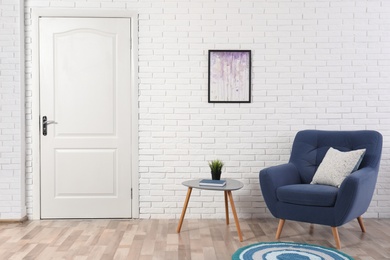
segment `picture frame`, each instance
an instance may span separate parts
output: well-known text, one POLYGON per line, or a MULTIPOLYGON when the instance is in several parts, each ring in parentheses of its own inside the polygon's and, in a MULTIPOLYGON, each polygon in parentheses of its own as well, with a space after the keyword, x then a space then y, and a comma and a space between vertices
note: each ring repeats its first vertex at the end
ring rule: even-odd
POLYGON ((208 103, 251 103, 251 50, 209 50, 208 55, 208 103))

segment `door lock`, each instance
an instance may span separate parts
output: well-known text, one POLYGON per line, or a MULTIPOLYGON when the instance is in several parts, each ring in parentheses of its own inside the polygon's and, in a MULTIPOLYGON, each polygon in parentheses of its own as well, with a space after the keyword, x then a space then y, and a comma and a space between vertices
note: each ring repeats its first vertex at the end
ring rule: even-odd
POLYGON ((45 137, 47 134, 47 126, 51 124, 57 124, 57 122, 53 121, 54 120, 48 121, 46 116, 43 116, 42 119, 42 132, 45 137))

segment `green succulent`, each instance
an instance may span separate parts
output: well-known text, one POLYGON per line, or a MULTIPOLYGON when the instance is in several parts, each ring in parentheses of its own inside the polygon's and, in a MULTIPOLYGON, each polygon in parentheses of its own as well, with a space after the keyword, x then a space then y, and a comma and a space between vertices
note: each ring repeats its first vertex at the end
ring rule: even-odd
POLYGON ((211 170, 211 172, 220 172, 222 168, 224 165, 224 163, 220 160, 216 159, 216 160, 209 161, 208 163, 211 170))

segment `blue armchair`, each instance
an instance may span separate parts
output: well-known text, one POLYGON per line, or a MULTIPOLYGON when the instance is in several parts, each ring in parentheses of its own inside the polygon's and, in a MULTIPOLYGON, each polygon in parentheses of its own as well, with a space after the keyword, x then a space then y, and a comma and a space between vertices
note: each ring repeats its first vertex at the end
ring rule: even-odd
POLYGON ((289 163, 271 167, 261 170, 259 176, 262 193, 266 204, 273 216, 280 219, 276 234, 276 240, 280 237, 285 220, 290 220, 331 226, 337 249, 341 248, 337 227, 357 218, 362 232, 366 231, 361 217, 369 207, 375 188, 382 149, 382 135, 375 131, 331 131, 305 130, 297 133, 293 145, 289 163), (344 152, 366 148, 365 154, 359 168, 345 179, 339 188, 337 187, 310 183, 319 165, 330 147, 344 152))

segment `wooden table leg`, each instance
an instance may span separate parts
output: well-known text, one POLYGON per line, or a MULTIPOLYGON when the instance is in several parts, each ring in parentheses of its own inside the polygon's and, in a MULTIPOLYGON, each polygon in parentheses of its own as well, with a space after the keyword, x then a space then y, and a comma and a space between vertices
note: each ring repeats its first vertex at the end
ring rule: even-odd
POLYGON ((187 193, 184 205, 182 211, 182 212, 179 223, 177 229, 177 233, 181 233, 180 232, 184 218, 188 204, 192 190, 191 186, 190 188, 189 186, 187 193))
POLYGON ((226 220, 226 224, 229 225, 229 217, 228 206, 228 202, 227 191, 224 191, 225 207, 226 220))
POLYGON ((238 219, 237 214, 234 203, 232 193, 231 191, 227 191, 231 205, 232 210, 236 226, 239 238, 239 241, 242 242, 243 240, 241 231, 238 219))

